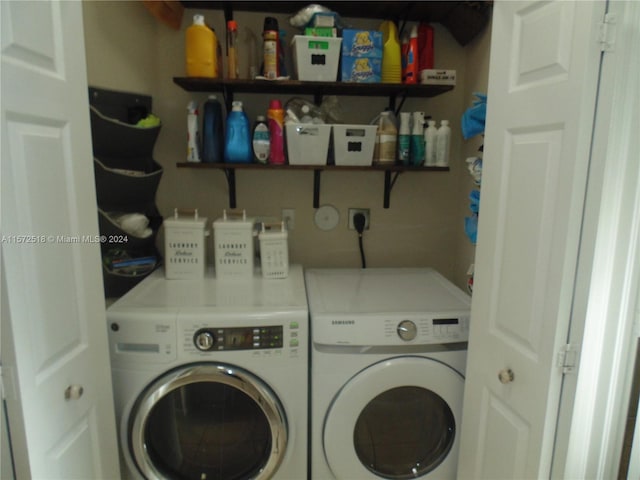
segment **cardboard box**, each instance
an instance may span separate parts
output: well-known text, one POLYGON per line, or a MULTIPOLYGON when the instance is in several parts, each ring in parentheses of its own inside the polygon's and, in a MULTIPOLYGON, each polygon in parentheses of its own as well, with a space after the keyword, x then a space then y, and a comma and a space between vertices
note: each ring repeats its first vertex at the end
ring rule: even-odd
POLYGON ((342 35, 342 52, 343 58, 346 56, 360 58, 376 58, 381 60, 383 55, 383 46, 382 31, 366 30, 344 29, 342 35))
POLYGON ((445 70, 428 69, 420 71, 420 84, 437 85, 456 85, 456 70, 445 70))
POLYGON ((371 83, 381 82, 382 72, 382 59, 372 58, 357 58, 343 55, 341 69, 341 81, 346 82, 371 83))

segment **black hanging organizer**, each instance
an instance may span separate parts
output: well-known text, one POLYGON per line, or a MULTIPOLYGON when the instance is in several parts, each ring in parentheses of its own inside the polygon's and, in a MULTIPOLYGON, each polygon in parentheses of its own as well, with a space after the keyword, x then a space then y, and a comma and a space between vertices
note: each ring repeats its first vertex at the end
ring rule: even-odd
POLYGON ((155 196, 163 171, 162 167, 153 159, 153 149, 161 127, 139 127, 135 124, 152 112, 152 100, 150 96, 89 87, 90 112, 99 226, 101 238, 102 263, 105 297, 121 296, 147 276, 161 264, 161 256, 155 245, 156 236, 162 223, 162 218, 155 204, 155 196), (139 237, 123 231, 115 219, 115 214, 140 213, 148 217, 152 235, 145 237, 139 237), (156 262, 140 273, 112 267, 108 259, 114 257, 127 257, 133 260, 145 257, 156 257, 156 262))

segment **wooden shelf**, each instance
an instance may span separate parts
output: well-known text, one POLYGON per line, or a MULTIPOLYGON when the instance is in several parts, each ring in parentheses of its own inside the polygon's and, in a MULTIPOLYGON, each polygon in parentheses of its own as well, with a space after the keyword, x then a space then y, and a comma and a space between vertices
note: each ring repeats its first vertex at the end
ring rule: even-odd
POLYGON ((229 208, 236 208, 236 183, 235 174, 236 170, 249 170, 278 171, 289 170, 310 171, 314 172, 313 207, 318 208, 320 204, 320 178, 323 171, 343 172, 348 171, 373 172, 383 172, 385 177, 384 182, 384 189, 383 208, 390 208, 390 194, 399 174, 403 172, 448 172, 450 167, 436 167, 389 165, 355 166, 320 165, 280 165, 249 163, 245 164, 213 163, 178 162, 176 167, 188 169, 201 169, 222 170, 227 178, 229 193, 229 208))
POLYGON ((402 96, 427 98, 437 96, 452 90, 455 86, 447 85, 438 85, 374 83, 328 82, 319 82, 291 80, 270 81, 266 80, 220 79, 185 77, 174 77, 173 81, 186 91, 197 92, 206 92, 219 91, 231 93, 265 93, 286 95, 292 94, 329 95, 365 96, 402 96))

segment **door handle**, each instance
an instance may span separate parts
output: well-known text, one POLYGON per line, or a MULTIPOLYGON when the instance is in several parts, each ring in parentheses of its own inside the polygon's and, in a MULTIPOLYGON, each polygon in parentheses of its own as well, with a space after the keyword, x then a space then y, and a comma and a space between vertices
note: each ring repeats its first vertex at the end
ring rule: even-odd
POLYGON ((80 385, 69 385, 65 390, 64 397, 65 395, 65 400, 76 400, 80 398, 83 394, 83 387, 80 385))
POLYGON ((514 381, 515 375, 513 371, 509 368, 501 369, 498 373, 498 377, 499 381, 503 384, 507 384, 510 383, 514 381))

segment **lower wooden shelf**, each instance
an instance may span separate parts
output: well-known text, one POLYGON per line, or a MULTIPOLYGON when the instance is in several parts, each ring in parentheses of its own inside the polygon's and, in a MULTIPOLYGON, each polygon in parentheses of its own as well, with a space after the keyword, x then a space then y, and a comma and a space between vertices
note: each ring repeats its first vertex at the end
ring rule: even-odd
POLYGON ((313 171, 314 175, 313 208, 319 208, 320 180, 322 171, 350 171, 373 172, 383 172, 385 176, 383 207, 388 209, 390 205, 390 194, 399 174, 405 172, 448 172, 450 167, 416 166, 391 165, 353 166, 323 165, 283 165, 248 163, 244 164, 214 163, 177 162, 177 168, 222 170, 226 175, 229 191, 229 208, 236 208, 236 181, 235 174, 236 170, 262 170, 266 171, 299 170, 313 171))

